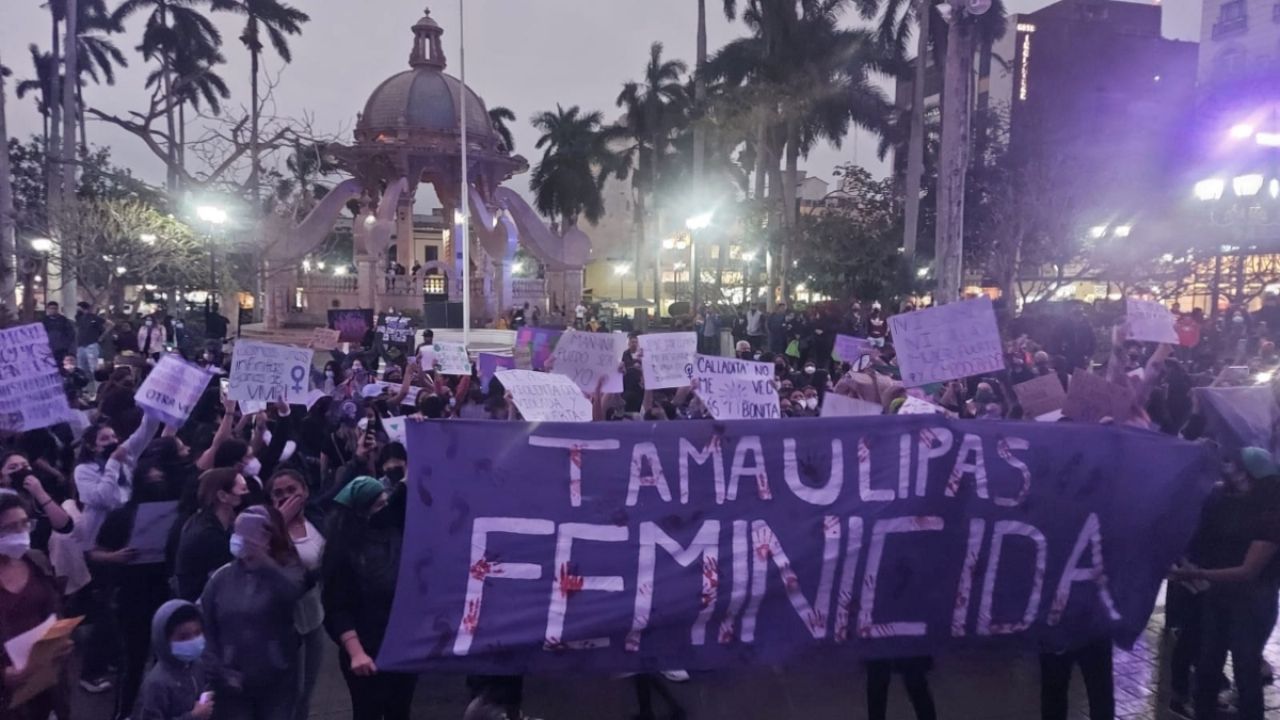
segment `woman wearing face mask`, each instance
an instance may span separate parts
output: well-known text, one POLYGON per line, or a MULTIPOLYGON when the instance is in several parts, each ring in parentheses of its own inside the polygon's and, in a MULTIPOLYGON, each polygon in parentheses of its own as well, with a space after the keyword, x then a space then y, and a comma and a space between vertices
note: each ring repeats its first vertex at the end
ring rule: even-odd
POLYGON ((163 324, 155 322, 153 318, 148 317, 143 321, 143 325, 137 332, 137 346, 140 353, 145 357, 158 360, 160 353, 164 351, 166 339, 166 330, 163 324))
MULTIPOLYGON (((21 634, 30 631, 61 610, 60 592, 51 570, 37 559, 41 556, 30 554, 32 522, 26 501, 14 492, 2 491, 0 495, 0 646, 21 634)), ((15 708, 11 708, 13 693, 29 679, 30 667, 18 670, 6 653, 0 652, 0 669, 4 673, 0 688, 0 716, 17 720, 43 720, 53 714, 61 718, 69 717, 70 707, 65 684, 59 683, 15 708)), ((72 648, 69 637, 59 649, 58 662, 63 662, 72 648)))
POLYGON ((228 545, 234 560, 213 573, 200 596, 206 642, 204 657, 214 688, 220 717, 268 720, 292 720, 298 689, 299 637, 294 624, 295 608, 306 590, 306 573, 290 540, 279 512, 273 507, 254 506, 237 516, 228 545))
POLYGON ((171 481, 162 467, 155 462, 157 456, 144 454, 134 477, 134 491, 128 504, 108 514, 88 555, 95 569, 95 580, 112 589, 115 600, 114 616, 117 620, 125 651, 115 717, 126 718, 131 716, 149 654, 149 627, 153 615, 170 596, 169 578, 162 547, 147 548, 144 552, 130 546, 139 514, 148 519, 173 517, 166 507, 175 512, 182 486, 171 481))
POLYGON ((185 522, 181 532, 175 562, 174 574, 179 598, 193 601, 199 597, 211 573, 232 560, 228 544, 232 524, 248 490, 244 477, 233 468, 220 468, 204 472, 200 477, 198 493, 200 510, 185 522))
POLYGON ((109 512, 124 505, 131 497, 133 476, 137 457, 154 436, 160 424, 157 420, 147 417, 133 434, 123 443, 119 442, 115 431, 111 426, 101 422, 88 428, 82 436, 77 464, 74 470, 74 479, 80 499, 84 506, 81 522, 77 526, 77 538, 83 549, 92 547, 102 523, 109 512))
POLYGON ((48 552, 51 533, 68 534, 72 532, 74 525, 72 518, 68 514, 50 494, 42 482, 33 471, 30 462, 25 454, 18 452, 10 452, 0 457, 0 489, 8 489, 25 498, 32 509, 35 527, 32 534, 32 542, 35 549, 48 552))
MULTIPOLYGON (((302 475, 296 471, 287 469, 276 472, 268 481, 266 489, 269 499, 282 516, 290 539, 306 572, 314 578, 319 575, 325 540, 319 529, 323 524, 319 510, 309 503, 310 494, 302 475)), ((306 720, 310 711, 310 702, 324 655, 325 641, 323 625, 324 615, 319 584, 313 584, 298 602, 294 615, 294 626, 301 639, 300 677, 299 692, 295 705, 294 720, 306 720)))
POLYGON ((407 720, 416 681, 416 675, 380 672, 373 661, 379 650, 390 614, 398 574, 404 523, 406 490, 402 482, 389 494, 378 480, 367 476, 354 479, 336 497, 333 511, 328 519, 327 543, 323 560, 323 600, 326 630, 340 648, 340 667, 350 692, 353 718, 357 720, 407 720))
POLYGON ((403 445, 398 442, 391 442, 383 447, 379 455, 378 464, 380 471, 380 481, 388 492, 392 491, 404 481, 407 469, 407 453, 403 445))

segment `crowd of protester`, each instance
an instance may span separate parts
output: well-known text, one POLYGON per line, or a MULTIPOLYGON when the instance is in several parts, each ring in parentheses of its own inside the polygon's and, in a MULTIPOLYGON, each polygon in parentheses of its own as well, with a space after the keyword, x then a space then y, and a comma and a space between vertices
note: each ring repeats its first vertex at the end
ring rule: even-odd
MULTIPOLYGON (((0 455, 0 641, 8 641, 54 615, 86 618, 68 667, 85 693, 114 692, 116 720, 240 718, 299 720, 306 718, 323 665, 337 661, 357 720, 408 719, 417 677, 380 670, 375 663, 394 595, 406 512, 406 448, 388 433, 387 418, 515 420, 520 413, 497 379, 436 374, 411 352, 390 353, 376 341, 331 355, 311 378, 323 395, 309 407, 280 403, 246 414, 212 380, 185 424, 168 426, 141 411, 133 395, 161 353, 178 352, 218 376, 231 367, 221 342, 174 342, 183 325, 160 310, 135 322, 109 323, 85 304, 69 319, 51 302, 43 321, 71 403, 82 421, 3 437, 0 455), (144 559, 130 545, 140 504, 176 501, 178 512, 163 553, 144 559)), ((1265 382, 1280 363, 1270 329, 1280 327, 1280 305, 1272 297, 1254 314, 1235 308, 1214 318, 1179 313, 1179 347, 1134 343, 1080 309, 1033 322, 1018 317, 1005 321, 1007 371, 911 391, 901 385, 886 308, 876 302, 809 308, 751 306, 723 314, 704 307, 686 320, 704 353, 718 351, 722 329, 731 332, 737 357, 773 363, 783 417, 818 416, 828 393, 854 396, 895 414, 912 391, 959 418, 1023 419, 1014 385, 1042 376, 1094 371, 1133 389, 1129 415, 1109 421, 1221 445, 1222 473, 1184 562, 1171 573, 1169 611, 1173 634, 1173 711, 1207 720, 1229 699, 1243 720, 1262 720, 1263 648, 1275 623, 1280 581, 1280 469, 1269 451, 1211 437, 1191 391, 1241 372, 1238 382, 1265 382), (867 338, 868 353, 842 362, 831 357, 839 333, 867 338), (1233 659, 1233 694, 1222 671, 1228 651, 1233 659)), ((1065 720, 1071 672, 1079 665, 1087 690, 1090 718, 1115 717, 1110 641, 1103 637, 1066 652, 1042 654, 1042 716, 1065 720)), ((621 359, 623 392, 593 398, 598 421, 671 421, 708 417, 695 391, 646 390, 635 340, 621 359)), ((933 661, 922 657, 868 663, 867 705, 872 720, 884 719, 891 676, 902 674, 918 719, 938 716, 927 679, 933 661)), ((4 653, 0 720, 68 719, 70 679, 13 708, 9 698, 28 679, 4 653)), ((521 677, 469 677, 473 717, 523 718, 521 677)), ((634 678, 642 718, 652 718, 655 695, 675 704, 663 682, 689 678, 674 670, 634 678)), ((537 313, 520 307, 509 318, 511 328, 537 323, 537 313)), ((581 305, 568 322, 586 331, 595 316, 581 305)))

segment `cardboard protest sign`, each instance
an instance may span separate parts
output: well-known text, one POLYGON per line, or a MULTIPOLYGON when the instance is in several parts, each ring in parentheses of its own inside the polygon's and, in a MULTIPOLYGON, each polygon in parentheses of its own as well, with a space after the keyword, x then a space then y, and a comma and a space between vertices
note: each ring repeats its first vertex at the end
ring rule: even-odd
POLYGON ((693 376, 694 390, 711 415, 718 420, 774 418, 781 417, 779 400, 774 382, 773 364, 698 354, 695 358, 693 376))
POLYGON ((620 369, 622 354, 627 349, 627 336, 621 333, 595 333, 579 331, 566 331, 560 338, 552 355, 554 361, 551 372, 568 377, 583 391, 593 393, 598 389, 600 380, 604 380, 602 391, 606 393, 622 393, 623 385, 620 369))
POLYGON ((436 341, 432 348, 435 361, 441 374, 469 376, 472 371, 471 362, 465 344, 461 342, 441 341, 436 341))
POLYGON ((694 357, 697 353, 697 335, 693 332, 678 332, 674 333, 642 334, 638 339, 645 390, 685 387, 689 385, 693 367, 694 357))
POLYGON ((374 326, 374 311, 370 309, 330 309, 328 313, 328 326, 333 329, 338 330, 340 334, 340 341, 359 345, 363 344, 366 335, 374 326))
POLYGON ((165 550, 169 534, 178 518, 178 501, 163 501, 141 503, 137 505, 132 531, 126 547, 138 552, 130 564, 151 564, 160 563, 165 560, 165 550))
POLYGON ((1179 344, 1179 337, 1175 327, 1177 320, 1171 311, 1159 302, 1130 298, 1126 298, 1126 320, 1129 330, 1129 339, 1147 342, 1167 343, 1175 345, 1179 344))
MULTIPOLYGON (((17 708, 57 684, 61 676, 67 655, 67 649, 72 643, 71 634, 84 617, 68 618, 41 625, 38 639, 24 639, 26 661, 23 665, 26 671, 22 681, 11 690, 9 709, 17 708)), ((6 644, 6 651, 10 646, 12 640, 6 644)))
POLYGON ((203 394, 213 376, 205 369, 185 361, 175 354, 168 354, 163 356, 144 381, 135 394, 135 401, 144 412, 169 424, 180 425, 185 422, 203 394))
POLYGON ((384 345, 398 347, 408 352, 413 349, 416 338, 416 332, 411 318, 407 316, 387 314, 380 319, 377 329, 384 345))
POLYGON ((403 444, 406 442, 406 427, 407 417, 399 416, 384 418, 382 421, 382 426, 386 433, 390 442, 397 442, 403 444))
POLYGON ((311 342, 311 346, 314 350, 327 351, 335 350, 341 341, 341 331, 335 329, 325 328, 314 328, 311 342))
POLYGON ((0 430, 19 432, 38 429, 65 422, 70 412, 57 361, 52 355, 44 326, 38 323, 0 330, 0 430))
POLYGON ((495 371, 500 368, 505 369, 516 369, 515 357, 480 352, 477 357, 477 372, 482 388, 487 392, 490 380, 494 377, 495 371))
POLYGON ((580 388, 570 378, 560 375, 522 370, 498 370, 495 375, 511 395, 516 406, 525 420, 536 422, 590 422, 592 418, 592 407, 580 388))
POLYGON ((1066 392, 1063 388, 1057 373, 1051 373, 1014 385, 1014 391, 1023 410, 1023 418, 1036 418, 1063 408, 1066 398, 1066 392))
POLYGON ((517 333, 513 351, 517 369, 546 370, 546 362, 551 356, 562 334, 562 332, 545 328, 527 326, 519 329, 517 333))
POLYGON ((891 316, 889 322, 903 382, 908 387, 918 387, 927 384, 1003 370, 1006 364, 991 299, 984 297, 891 316))
POLYGON ((838 334, 834 344, 832 356, 838 362, 853 363, 872 348, 869 339, 838 334))
POLYGON ((408 495, 401 572, 377 666, 387 672, 602 674, 681 666, 710 671, 795 662, 843 667, 860 659, 981 652, 1026 653, 1100 637, 1128 646, 1142 636, 1168 568, 1184 552, 1215 474, 1213 456, 1205 448, 1157 433, 1126 432, 1094 425, 962 421, 932 415, 775 421, 541 424, 442 422, 410 423, 408 486, 430 490, 408 495))
POLYGON ((823 398, 820 417, 845 417, 878 416, 883 414, 883 408, 878 404, 828 391, 823 398))
POLYGON ((1133 391, 1128 387, 1114 384, 1102 377, 1083 369, 1077 369, 1071 376, 1066 398, 1062 409, 1063 415, 1075 421, 1087 423, 1093 423, 1109 417, 1118 423, 1128 419, 1134 399, 1133 391))
POLYGON ((272 402, 282 399, 289 401, 303 399, 309 389, 313 350, 240 339, 234 346, 230 379, 227 396, 231 399, 242 401, 272 402))

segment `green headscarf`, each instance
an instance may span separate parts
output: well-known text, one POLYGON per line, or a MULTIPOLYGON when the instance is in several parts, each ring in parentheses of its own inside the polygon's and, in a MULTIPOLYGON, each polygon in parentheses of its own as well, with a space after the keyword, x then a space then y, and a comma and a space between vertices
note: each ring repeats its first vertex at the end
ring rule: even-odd
POLYGON ((368 476, 359 476, 347 484, 335 497, 333 501, 358 511, 367 510, 385 490, 382 484, 375 478, 368 476))

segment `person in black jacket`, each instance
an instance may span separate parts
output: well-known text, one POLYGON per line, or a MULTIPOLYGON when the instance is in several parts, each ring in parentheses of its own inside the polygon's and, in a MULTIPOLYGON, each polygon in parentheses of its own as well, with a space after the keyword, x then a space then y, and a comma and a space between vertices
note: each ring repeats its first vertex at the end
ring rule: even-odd
POLYGON ((48 337, 49 345, 53 358, 61 358, 68 354, 75 356, 77 335, 75 326, 71 320, 61 313, 59 303, 50 301, 46 306, 46 314, 42 322, 48 337))
POLYGON ((334 499, 335 505, 329 518, 322 567, 322 599, 325 629, 340 648, 340 667, 349 689, 354 720, 407 720, 416 683, 416 675, 378 671, 373 659, 378 654, 390 615, 398 575, 406 506, 406 488, 401 482, 390 493, 373 477, 361 476, 348 483, 334 499))
POLYGON ((207 471, 200 476, 198 495, 201 509, 185 523, 181 533, 175 563, 175 575, 178 597, 192 602, 199 598, 211 574, 232 560, 229 545, 232 523, 249 490, 244 477, 233 468, 220 468, 207 471))

